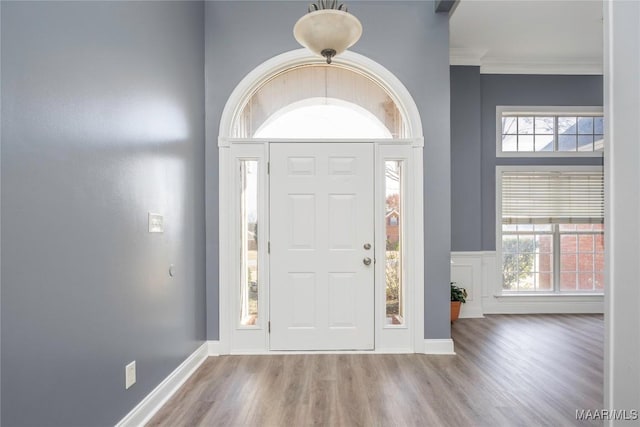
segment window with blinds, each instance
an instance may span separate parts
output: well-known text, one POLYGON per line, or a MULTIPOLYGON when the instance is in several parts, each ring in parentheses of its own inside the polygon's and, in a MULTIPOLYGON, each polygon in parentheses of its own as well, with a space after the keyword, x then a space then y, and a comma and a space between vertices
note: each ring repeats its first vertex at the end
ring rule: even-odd
POLYGON ((603 173, 594 171, 586 172, 532 172, 511 171, 502 173, 502 224, 586 224, 603 223, 604 217, 604 180, 603 173))
POLYGON ((497 179, 498 211, 497 245, 502 264, 503 292, 524 294, 585 293, 602 293, 604 289, 604 180, 602 168, 584 167, 566 167, 562 171, 551 167, 513 166, 509 167, 498 167, 497 179))

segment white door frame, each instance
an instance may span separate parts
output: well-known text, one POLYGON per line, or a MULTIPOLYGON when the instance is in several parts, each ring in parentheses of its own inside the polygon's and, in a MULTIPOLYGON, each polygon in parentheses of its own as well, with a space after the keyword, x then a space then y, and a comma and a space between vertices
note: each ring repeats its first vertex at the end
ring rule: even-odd
MULTIPOLYGON (((239 327, 236 321, 237 293, 233 291, 239 282, 239 261, 232 255, 239 253, 239 244, 235 234, 238 225, 236 220, 239 188, 236 166, 241 159, 256 159, 259 163, 259 206, 263 207, 259 219, 261 234, 268 236, 268 188, 267 165, 270 142, 301 142, 289 140, 232 139, 234 120, 243 105, 260 85, 277 73, 301 64, 318 63, 323 62, 303 48, 274 57, 259 66, 240 82, 228 100, 222 115, 219 140, 219 207, 219 247, 219 342, 216 346, 219 354, 269 354, 268 335, 268 256, 264 247, 260 247, 259 264, 263 275, 260 281, 259 300, 260 320, 255 327, 239 327)), ((383 180, 385 160, 405 160, 408 171, 405 178, 407 247, 405 251, 405 276, 409 293, 406 297, 407 311, 406 325, 402 327, 384 326, 384 266, 380 262, 376 264, 375 352, 388 353, 424 353, 424 236, 423 213, 423 142, 421 121, 417 107, 408 91, 398 79, 381 65, 361 55, 346 51, 335 62, 358 70, 385 88, 396 103, 406 121, 410 138, 399 140, 347 140, 343 142, 374 143, 376 156, 375 180, 376 192, 376 211, 384 204, 383 180)), ((376 242, 385 237, 383 222, 376 220, 376 242)), ((384 245, 378 245, 376 257, 384 260, 384 245)), ((333 140, 317 139, 303 142, 337 142, 333 140)))

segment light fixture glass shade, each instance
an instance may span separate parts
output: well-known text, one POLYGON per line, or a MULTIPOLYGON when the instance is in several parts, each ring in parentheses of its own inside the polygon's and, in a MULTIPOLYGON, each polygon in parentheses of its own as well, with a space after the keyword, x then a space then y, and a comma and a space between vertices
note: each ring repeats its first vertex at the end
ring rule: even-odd
POLYGON ((331 58, 343 52, 358 41, 362 33, 362 26, 359 20, 353 15, 345 11, 329 9, 324 9, 308 13, 300 18, 294 26, 294 37, 300 44, 315 53, 323 56, 327 59, 327 63, 331 63, 331 58))

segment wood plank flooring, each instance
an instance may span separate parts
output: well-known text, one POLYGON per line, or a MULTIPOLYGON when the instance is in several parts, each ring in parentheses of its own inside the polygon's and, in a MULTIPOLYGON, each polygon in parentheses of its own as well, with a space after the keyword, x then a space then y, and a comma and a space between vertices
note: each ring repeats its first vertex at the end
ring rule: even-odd
POLYGON ((576 420, 576 409, 603 409, 603 315, 492 315, 482 319, 460 319, 451 327, 457 356, 405 355, 299 355, 225 356, 209 358, 150 422, 148 426, 309 426, 537 426, 602 425, 602 422, 580 422, 576 420))

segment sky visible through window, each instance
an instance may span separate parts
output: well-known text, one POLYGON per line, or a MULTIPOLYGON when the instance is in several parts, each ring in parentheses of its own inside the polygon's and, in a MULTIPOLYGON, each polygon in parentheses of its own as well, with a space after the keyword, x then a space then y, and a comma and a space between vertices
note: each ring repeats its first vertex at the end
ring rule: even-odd
POLYGON ((281 114, 274 114, 273 118, 266 121, 264 125, 259 128, 254 135, 255 138, 312 139, 389 139, 393 137, 388 129, 372 114, 358 106, 349 104, 345 105, 322 104, 304 106, 287 111, 281 114))

